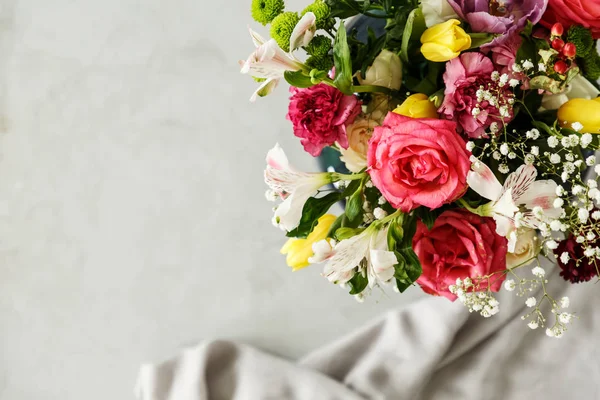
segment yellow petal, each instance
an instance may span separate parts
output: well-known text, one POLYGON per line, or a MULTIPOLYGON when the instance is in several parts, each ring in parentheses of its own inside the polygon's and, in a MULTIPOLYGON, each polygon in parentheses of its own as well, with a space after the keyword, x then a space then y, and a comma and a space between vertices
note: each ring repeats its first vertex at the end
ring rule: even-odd
POLYGON ((571 128, 573 123, 577 122, 583 125, 582 133, 589 133, 600 134, 600 97, 592 100, 577 98, 569 100, 558 109, 557 115, 558 123, 562 126, 571 128))
POLYGON ((292 269, 294 271, 304 268, 310 265, 308 259, 314 255, 312 248, 313 243, 326 239, 331 226, 337 217, 330 214, 326 214, 319 218, 316 226, 306 239, 302 239, 292 238, 287 241, 281 249, 280 252, 286 255, 286 262, 292 269))
POLYGON ((438 118, 436 107, 429 99, 427 95, 421 93, 417 93, 410 96, 398 107, 392 112, 413 118, 438 118))
POLYGON ((425 58, 431 61, 436 62, 445 62, 455 58, 459 56, 460 52, 456 52, 449 48, 435 43, 425 43, 421 48, 421 52, 425 58))

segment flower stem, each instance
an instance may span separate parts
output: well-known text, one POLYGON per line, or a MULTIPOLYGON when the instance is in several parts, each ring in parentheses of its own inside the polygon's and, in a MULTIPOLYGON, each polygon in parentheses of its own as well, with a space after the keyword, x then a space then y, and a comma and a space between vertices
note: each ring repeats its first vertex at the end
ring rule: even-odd
POLYGON ((333 173, 332 176, 335 181, 342 180, 350 181, 355 180, 363 179, 365 177, 366 173, 346 174, 337 173, 333 173))

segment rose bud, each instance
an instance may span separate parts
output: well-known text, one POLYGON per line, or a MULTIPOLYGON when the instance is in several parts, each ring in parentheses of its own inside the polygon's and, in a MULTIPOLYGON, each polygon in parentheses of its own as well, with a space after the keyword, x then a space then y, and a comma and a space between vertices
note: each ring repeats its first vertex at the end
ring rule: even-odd
POLYGON ((565 44, 562 50, 562 54, 567 57, 570 58, 574 58, 576 54, 577 49, 574 43, 569 42, 565 44))
POLYGON ((560 60, 556 62, 554 66, 554 71, 560 74, 564 74, 568 69, 569 68, 567 64, 564 61, 560 60))
POLYGON ((564 31, 563 25, 560 23, 556 23, 552 26, 551 31, 551 35, 554 36, 559 36, 559 37, 563 35, 564 31))
POLYGON ((563 48, 565 44, 563 40, 559 38, 556 38, 552 40, 551 44, 553 49, 557 51, 561 51, 563 48))

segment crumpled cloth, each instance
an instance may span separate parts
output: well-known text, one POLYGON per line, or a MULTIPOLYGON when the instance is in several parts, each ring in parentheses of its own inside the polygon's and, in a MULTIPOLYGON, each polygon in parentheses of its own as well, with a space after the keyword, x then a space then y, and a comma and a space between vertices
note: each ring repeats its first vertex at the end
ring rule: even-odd
MULTIPOLYGON (((189 349, 161 364, 142 366, 135 391, 138 399, 149 400, 254 400, 261 399, 284 400, 433 399, 437 400, 536 399, 600 399, 600 289, 594 282, 572 285, 558 276, 559 269, 546 259, 543 265, 549 279, 547 290, 556 300, 567 295, 571 301, 569 311, 578 313, 561 339, 546 337, 544 329, 530 330, 520 317, 528 313, 524 298, 503 290, 496 296, 500 303, 500 313, 487 319, 475 313, 470 314, 462 304, 442 298, 426 298, 397 311, 391 312, 367 326, 320 349, 297 361, 283 359, 243 344, 226 341, 210 341, 189 349)), ((547 307, 542 309, 553 324, 553 316, 547 307)))

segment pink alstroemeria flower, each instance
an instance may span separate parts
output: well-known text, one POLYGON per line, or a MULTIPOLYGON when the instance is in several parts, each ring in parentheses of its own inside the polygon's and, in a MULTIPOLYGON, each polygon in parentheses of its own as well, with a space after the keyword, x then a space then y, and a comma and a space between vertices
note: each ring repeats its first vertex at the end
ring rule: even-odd
POLYGON ((296 25, 291 35, 290 40, 290 53, 300 47, 306 47, 310 43, 314 36, 316 31, 316 18, 315 14, 311 12, 307 12, 300 20, 296 25))
POLYGON ((536 181, 537 171, 533 165, 522 165, 514 172, 510 174, 503 185, 497 179, 490 168, 476 158, 471 156, 472 169, 467 176, 467 183, 474 191, 491 202, 481 206, 474 211, 477 215, 493 217, 496 223, 496 232, 508 239, 508 251, 514 253, 517 240, 517 229, 521 226, 537 229, 543 221, 534 215, 533 208, 540 207, 543 212, 544 219, 549 218, 557 218, 560 214, 560 209, 554 208, 553 203, 556 198, 556 190, 557 184, 551 180, 542 180, 536 181))
POLYGON ((316 193, 319 188, 332 182, 332 177, 330 173, 307 173, 298 171, 290 165, 286 155, 280 145, 276 144, 274 148, 269 151, 266 158, 267 163, 267 167, 264 173, 265 182, 277 197, 281 198, 284 201, 276 208, 274 218, 274 224, 287 231, 290 231, 297 227, 300 221, 305 202, 316 193))

